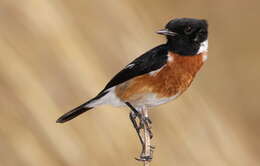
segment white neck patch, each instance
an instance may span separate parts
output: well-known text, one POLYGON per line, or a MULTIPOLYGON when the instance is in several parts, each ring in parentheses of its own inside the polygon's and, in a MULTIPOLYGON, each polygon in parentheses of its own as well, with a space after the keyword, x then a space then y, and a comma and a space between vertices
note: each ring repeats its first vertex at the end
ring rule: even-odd
POLYGON ((205 41, 200 44, 199 52, 198 50, 197 54, 199 54, 204 52, 208 52, 208 40, 205 41))

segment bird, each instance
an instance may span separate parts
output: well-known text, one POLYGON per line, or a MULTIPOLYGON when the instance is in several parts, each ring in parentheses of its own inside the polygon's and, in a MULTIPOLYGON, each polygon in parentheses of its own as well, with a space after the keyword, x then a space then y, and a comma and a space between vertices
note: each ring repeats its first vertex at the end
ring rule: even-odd
MULTIPOLYGON (((103 90, 100 91, 95 97, 66 113, 56 120, 57 123, 63 123, 75 118, 83 113, 101 105, 108 104, 118 107, 129 107, 131 111, 129 116, 138 134, 140 140, 142 144, 144 143, 140 133, 140 125, 137 124, 136 117, 139 117, 140 121, 147 126, 152 123, 148 116, 142 119, 141 112, 144 108, 148 110, 152 108, 176 99, 178 97, 190 86, 196 75, 208 58, 208 25, 207 20, 203 19, 189 18, 177 18, 169 21, 164 28, 156 32, 158 34, 163 35, 167 38, 165 43, 151 49, 140 56, 127 65, 107 83, 103 90)), ((141 160, 149 160, 151 156, 141 156, 141 160)), ((150 136, 152 138, 152 132, 148 126, 150 136)))
POLYGON ((149 109, 168 102, 177 98, 189 87, 197 73, 207 59, 208 55, 208 25, 207 20, 203 19, 187 18, 178 18, 170 20, 166 25, 165 28, 158 31, 155 33, 166 36, 166 43, 160 45, 148 51, 137 58, 127 65, 107 83, 104 89, 93 98, 89 100, 58 118, 56 122, 58 123, 62 123, 66 122, 91 109, 104 104, 109 104, 115 106, 128 106, 137 113, 144 108, 149 109))
MULTIPOLYGON (((181 95, 190 86, 196 75, 208 57, 208 23, 206 19, 186 18, 177 18, 169 21, 164 28, 155 33, 166 36, 166 43, 160 45, 151 49, 140 56, 127 65, 107 83, 104 89, 93 98, 89 100, 77 107, 66 113, 56 120, 57 123, 63 123, 75 118, 81 114, 98 106, 108 104, 119 107, 126 106, 131 109, 130 118, 136 128, 137 126, 134 120, 142 109, 150 109, 156 106, 166 103, 175 99, 181 95)), ((150 123, 151 123, 151 119, 145 119, 150 123)))

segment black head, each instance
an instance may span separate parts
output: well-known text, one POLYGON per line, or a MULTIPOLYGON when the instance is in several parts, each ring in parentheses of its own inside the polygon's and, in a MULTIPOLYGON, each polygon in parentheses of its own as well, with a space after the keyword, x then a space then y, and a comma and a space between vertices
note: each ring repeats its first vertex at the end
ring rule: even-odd
POLYGON ((168 40, 167 44, 169 48, 169 50, 179 54, 182 55, 196 55, 199 51, 202 44, 202 43, 206 41, 208 37, 208 25, 206 20, 197 19, 189 18, 180 18, 172 20, 166 25, 165 29, 161 30, 156 33, 164 35, 166 36, 168 40))

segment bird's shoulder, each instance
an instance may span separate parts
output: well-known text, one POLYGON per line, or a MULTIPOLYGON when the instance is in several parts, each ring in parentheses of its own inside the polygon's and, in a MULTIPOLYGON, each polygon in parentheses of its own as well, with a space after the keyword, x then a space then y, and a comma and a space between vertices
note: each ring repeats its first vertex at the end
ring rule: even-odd
POLYGON ((120 84, 133 78, 159 69, 167 63, 167 58, 168 51, 167 46, 166 44, 162 44, 148 51, 137 58, 130 63, 117 74, 110 80, 102 91, 103 92, 104 92, 108 89, 120 84))

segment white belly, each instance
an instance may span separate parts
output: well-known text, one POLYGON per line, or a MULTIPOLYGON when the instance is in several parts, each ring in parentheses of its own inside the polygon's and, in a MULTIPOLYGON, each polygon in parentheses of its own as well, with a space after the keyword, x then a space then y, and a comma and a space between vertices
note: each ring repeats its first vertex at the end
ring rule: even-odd
POLYGON ((154 94, 150 93, 152 94, 147 94, 145 95, 141 98, 137 100, 131 102, 130 100, 130 102, 134 107, 141 108, 143 107, 150 108, 163 104, 164 104, 172 100, 173 100, 179 96, 179 94, 177 94, 171 97, 163 98, 158 98, 156 94, 154 94))

